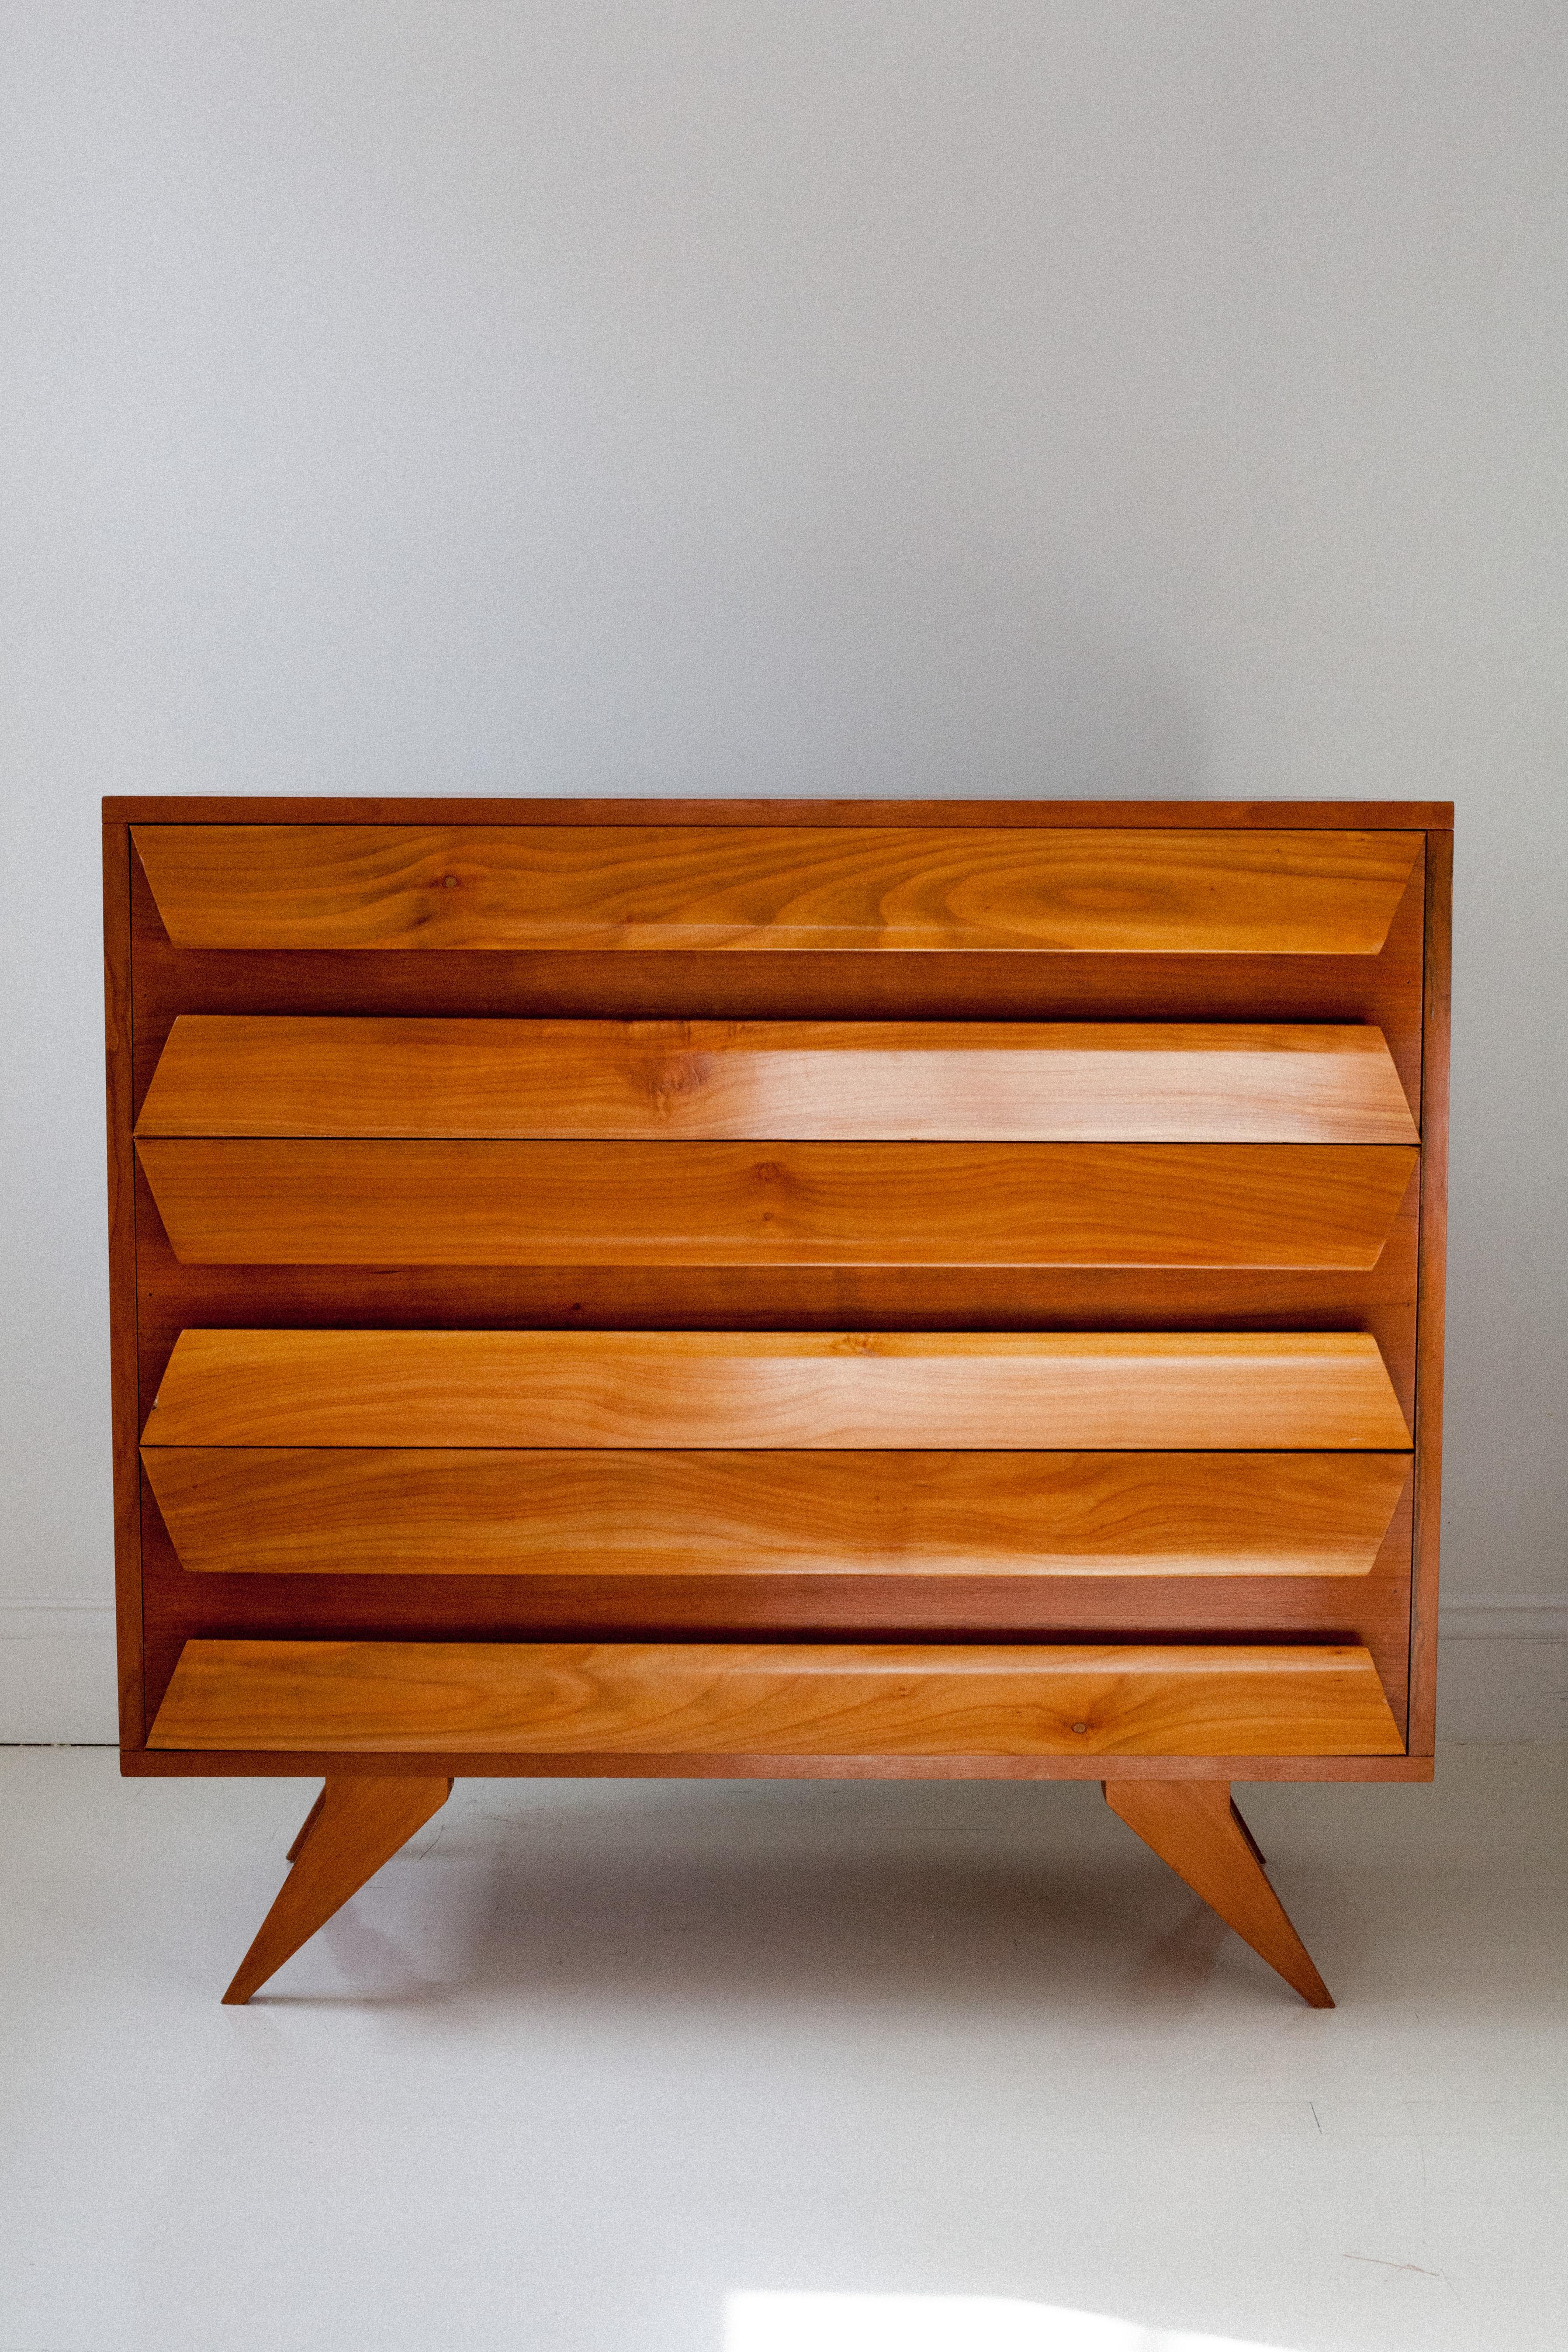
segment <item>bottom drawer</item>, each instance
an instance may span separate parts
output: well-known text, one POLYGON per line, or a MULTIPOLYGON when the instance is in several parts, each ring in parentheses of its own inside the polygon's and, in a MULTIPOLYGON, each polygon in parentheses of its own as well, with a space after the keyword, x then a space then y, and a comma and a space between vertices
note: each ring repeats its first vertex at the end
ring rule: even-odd
POLYGON ((148 1739, 153 1749, 581 1756, 689 1757, 955 1757, 1399 1755, 1404 1747, 1368 1651, 1346 1645, 994 1645, 462 1643, 195 1640, 186 1643, 148 1739))

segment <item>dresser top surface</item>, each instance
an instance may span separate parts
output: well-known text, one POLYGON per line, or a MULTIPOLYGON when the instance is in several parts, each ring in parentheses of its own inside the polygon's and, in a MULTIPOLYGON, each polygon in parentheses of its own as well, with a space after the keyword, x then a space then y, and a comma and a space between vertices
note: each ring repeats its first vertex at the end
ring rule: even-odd
POLYGON ((1332 829, 1451 831, 1455 810, 1451 802, 1349 801, 1005 800, 529 798, 489 797, 353 797, 106 796, 101 805, 105 823, 202 824, 616 824, 1048 828, 1078 826, 1211 830, 1332 829))

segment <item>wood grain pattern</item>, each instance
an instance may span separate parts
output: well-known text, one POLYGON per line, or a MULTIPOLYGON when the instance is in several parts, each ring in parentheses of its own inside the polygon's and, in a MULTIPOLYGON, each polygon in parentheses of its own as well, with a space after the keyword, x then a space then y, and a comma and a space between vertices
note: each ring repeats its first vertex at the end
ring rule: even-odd
POLYGON ((176 1019, 142 1109, 137 1136, 599 1139, 855 1139, 1408 1143, 1418 1139, 1406 1098, 1380 1031, 1336 1024, 851 1023, 278 1018, 184 1014, 176 1019))
POLYGON ((1104 1784, 1107 1801, 1124 1822, 1315 2009, 1335 2006, 1325 1984, 1267 1878, 1261 1855, 1225 1783, 1161 1784, 1111 1780, 1104 1784))
POLYGON ((1417 1188, 1412 1184, 1374 1270, 1253 1270, 1242 1280, 1225 1269, 1013 1268, 331 1268, 182 1265, 174 1256, 142 1171, 138 1171, 140 1412, 144 1421, 182 1329, 344 1328, 509 1329, 962 1332, 1361 1330, 1374 1337, 1408 1422, 1414 1411, 1417 1188))
MULTIPOLYGON (((580 952, 209 950, 171 943, 133 858, 134 1088, 144 1090, 179 1013, 500 1021, 517 1015, 638 1020, 651 1012, 692 1022, 867 1021, 1369 1024, 1384 1031, 1411 1106, 1421 1102, 1423 956, 1429 1023, 1436 987, 1431 930, 1447 841, 1435 838, 1416 863, 1379 954, 749 952, 739 954, 580 952)), ((1186 1267, 265 1265, 177 1263, 140 1171, 136 1172, 139 1293, 129 1291, 144 1406, 156 1391, 179 1331, 193 1326, 641 1325, 1026 1330, 1334 1329, 1375 1332, 1407 1413, 1414 1413, 1415 1205, 1413 1189, 1374 1268, 1219 1270, 1186 1267)), ((620 1639, 734 1627, 733 1638, 900 1640, 907 1626, 942 1640, 1058 1638, 1117 1638, 1154 1599, 1163 1614, 1142 1622, 1174 1637, 1367 1641, 1401 1716, 1394 1604, 1408 1612, 1409 1494, 1372 1577, 1002 1575, 505 1576, 191 1574, 179 1569, 151 1489, 144 1494, 149 1704, 155 1708, 185 1634, 457 1635, 620 1639)), ((1447 804, 721 803, 180 801, 112 803, 122 862, 127 822, 242 824, 580 826, 952 833, 973 823, 1022 839, 1047 831, 1411 831, 1452 824, 1447 804)), ((850 1759, 847 1769, 1105 1777, 1081 1752, 1052 1758, 850 1759)), ((1264 1753, 1235 1777, 1425 1778, 1427 1757, 1272 1758, 1264 1753)), ((304 1769, 300 1753, 166 1751, 132 1753, 128 1769, 158 1772, 304 1769)), ((841 1759, 664 1758, 660 1770, 838 1772, 841 1759)), ((492 1770, 636 1771, 635 1756, 492 1757, 492 1770)), ((1225 1759, 1127 1758, 1123 1774, 1218 1773, 1225 1759)), ((135 1444, 135 1395, 117 1360, 117 1460, 135 1444)), ((1418 1599, 1414 1646, 1418 1677, 1431 1635, 1418 1599)), ((1423 1399, 1437 1318, 1423 1314, 1423 1399)), ((1435 1471, 1427 1455, 1426 1530, 1436 1531, 1435 1471)), ((384 1757, 386 1770, 418 1770, 418 1756, 384 1757)), ((675 1116, 714 1108, 675 1096, 675 1116)), ((1439 1218, 1422 1216, 1424 1259, 1439 1218)), ((1435 1101, 1428 1038, 1426 1108, 1435 1101)))
POLYGON ((1409 1636, 1410 1496, 1408 1485, 1369 1576, 999 1574, 972 1575, 772 1573, 725 1576, 546 1574, 408 1577, 391 1574, 198 1574, 182 1567, 151 1487, 144 1479, 149 1720, 163 1699, 184 1642, 194 1638, 625 1641, 983 1642, 1333 1642, 1368 1648, 1398 1722, 1404 1723, 1409 1636))
POLYGON ((818 952, 1029 950, 1376 954, 1421 846, 1419 833, 1073 829, 1022 835, 1012 829, 865 826, 526 824, 136 826, 134 838, 169 936, 184 947, 228 949, 581 950, 818 952))
POLYGON ((592 1644, 247 1642, 188 1643, 150 1736, 153 1748, 489 1751, 877 1755, 1152 1753, 1397 1754, 1402 1746, 1369 1655, 1349 1646, 1045 1646, 660 1643, 592 1644))
POLYGON ((137 1148, 174 1253, 184 1262, 333 1265, 1080 1265, 1372 1267, 1384 1244, 1419 1155, 1405 1146, 848 1143, 598 1143, 146 1138, 137 1148))
POLYGON ((1419 1101, 1425 856, 1421 853, 1377 956, 1015 953, 721 954, 449 950, 433 956, 394 950, 208 950, 176 947, 160 919, 140 858, 132 858, 132 915, 137 1003, 135 1034, 138 1106, 176 1014, 509 1017, 742 1020, 898 1020, 1366 1024, 1383 1031, 1413 1111, 1419 1101))
POLYGON ((161 1509, 185 1570, 217 1573, 746 1577, 792 1575, 1365 1576, 1370 1572, 1410 1473, 1408 1454, 647 1452, 478 1449, 319 1449, 148 1446, 143 1459, 161 1509))
POLYGON ((1411 1440, 1374 1340, 1362 1333, 862 1334, 716 1332, 187 1330, 179 1338, 143 1432, 143 1445, 702 1448, 781 1450, 1405 1450, 1411 1440))

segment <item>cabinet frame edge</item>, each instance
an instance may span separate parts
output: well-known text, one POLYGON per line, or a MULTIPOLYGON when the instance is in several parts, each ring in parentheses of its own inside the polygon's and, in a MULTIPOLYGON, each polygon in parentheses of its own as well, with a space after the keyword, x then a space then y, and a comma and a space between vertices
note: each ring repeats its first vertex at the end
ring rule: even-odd
POLYGON ((105 822, 150 824, 352 825, 702 825, 743 827, 1131 828, 1149 830, 1383 830, 1431 832, 1453 827, 1451 802, 1325 801, 938 800, 538 798, 146 796, 109 796, 103 803, 105 822))
POLYGON ((1435 1750, 1444 1372, 1453 838, 1447 831, 1429 831, 1426 841, 1420 1121, 1422 1146, 1417 1271, 1415 1535, 1412 1568, 1410 1674, 1406 1748, 1413 1757, 1431 1758, 1435 1750))
POLYGON ((133 1125, 133 1003, 132 957, 132 845, 129 821, 110 813, 114 803, 105 801, 102 830, 107 1155, 113 1525, 119 1734, 122 1755, 144 1753, 146 1737, 141 1501, 138 1332, 133 1125))
POLYGON ((143 1748, 121 1759, 125 1777, 266 1777, 303 1780, 348 1775, 410 1777, 563 1779, 950 1780, 1194 1780, 1252 1782, 1432 1781, 1435 1768, 1431 1757, 1388 1755, 1312 1757, 1206 1757, 942 1758, 718 1755, 682 1757, 626 1753, 539 1754, 518 1750, 404 1753, 332 1751, 205 1751, 143 1748))

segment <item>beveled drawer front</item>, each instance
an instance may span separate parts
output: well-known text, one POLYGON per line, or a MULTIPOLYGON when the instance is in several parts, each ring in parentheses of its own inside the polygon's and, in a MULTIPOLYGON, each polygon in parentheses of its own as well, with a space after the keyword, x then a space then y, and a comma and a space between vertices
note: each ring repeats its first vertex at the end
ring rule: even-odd
POLYGON ((184 1015, 176 1019, 142 1110, 137 1137, 1016 1141, 1415 1143, 1417 1132, 1384 1039, 1375 1027, 1331 1024, 1008 1024, 910 1022, 657 1022, 184 1015))
POLYGON ((142 1436, 144 1446, 696 1448, 760 1450, 1189 1450, 1405 1451, 1411 1439, 1374 1339, 1362 1333, 822 1334, 818 1333, 195 1329, 180 1334, 142 1436))
POLYGON ((1043 830, 878 826, 518 825, 137 825, 133 837, 164 925, 177 946, 239 950, 596 950, 1188 952, 1373 956, 1380 950, 1422 844, 1420 833, 1390 831, 1043 830))
POLYGON ((1365 1576, 1371 1570, 1409 1475, 1408 1454, 861 1452, 753 1452, 189 1447, 148 1445, 142 1459, 182 1565, 193 1571, 341 1574, 759 1577, 784 1574, 969 1576, 1365 1576))
POLYGON ((1418 1159, 1406 1146, 849 1143, 398 1141, 142 1138, 137 1147, 174 1254, 186 1263, 415 1265, 1080 1265, 1371 1268, 1381 1252, 1418 1159))
POLYGON ((1362 1647, 1290 1646, 419 1643, 198 1640, 186 1643, 149 1739, 156 1749, 463 1754, 914 1757, 1394 1755, 1403 1746, 1370 1656, 1362 1647))

